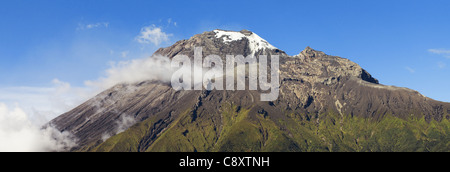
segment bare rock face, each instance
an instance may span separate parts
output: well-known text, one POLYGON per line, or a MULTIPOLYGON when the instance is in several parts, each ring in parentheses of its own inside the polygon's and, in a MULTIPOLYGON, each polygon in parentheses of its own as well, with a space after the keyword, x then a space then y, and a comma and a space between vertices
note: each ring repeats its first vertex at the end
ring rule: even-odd
MULTIPOLYGON (((173 115, 174 111, 163 111, 167 108, 179 102, 190 102, 185 100, 185 94, 192 94, 188 92, 177 92, 172 89, 170 85, 155 81, 144 81, 140 83, 130 84, 119 84, 103 92, 72 110, 52 120, 51 123, 57 127, 62 131, 69 131, 77 137, 80 145, 89 145, 103 140, 124 130, 138 122, 146 119, 161 112, 173 115)), ((171 119, 170 115, 161 118, 167 120, 171 119)), ((180 107, 185 105, 178 104, 180 107)))
MULTIPOLYGON (((203 146, 210 144, 209 148, 203 151, 227 151, 229 147, 222 145, 223 137, 232 135, 226 133, 234 130, 227 128, 230 120, 225 116, 230 113, 241 114, 248 114, 252 125, 258 126, 254 121, 259 121, 259 125, 263 126, 262 119, 268 119, 289 141, 289 148, 300 147, 302 143, 295 141, 295 133, 288 123, 298 119, 312 121, 316 126, 330 114, 338 114, 341 119, 341 125, 346 116, 382 121, 387 116, 391 116, 401 119, 407 119, 411 117, 424 118, 427 122, 449 120, 450 104, 433 100, 422 95, 416 91, 405 88, 383 85, 357 64, 347 59, 335 56, 331 56, 308 47, 296 56, 290 56, 272 45, 254 33, 247 30, 238 32, 220 30, 216 30, 196 35, 187 40, 182 40, 167 48, 161 48, 154 53, 172 58, 179 54, 194 57, 194 47, 203 47, 203 58, 213 53, 224 58, 228 55, 280 55, 280 95, 276 101, 268 102, 259 102, 259 92, 246 90, 238 91, 223 91, 219 90, 205 91, 176 91, 171 88, 170 84, 157 81, 143 81, 139 83, 119 84, 105 91, 74 109, 62 115, 51 121, 59 130, 72 132, 78 139, 80 145, 73 150, 98 150, 108 138, 122 132, 129 133, 135 130, 127 130, 133 125, 140 126, 145 124, 144 131, 140 131, 136 145, 120 151, 145 151, 156 149, 162 135, 167 132, 172 132, 177 126, 184 129, 178 133, 182 138, 194 134, 186 128, 193 123, 202 133, 209 127, 213 129, 201 134, 204 141, 203 146), (188 117, 187 123, 182 121, 188 117), (147 124, 148 119, 153 122, 147 124), (292 121, 282 123, 278 121, 292 121)), ((264 142, 270 137, 266 130, 260 128, 264 142)), ((197 144, 191 143, 194 151, 200 149, 197 144)), ((238 116, 230 118, 236 120, 238 116)))

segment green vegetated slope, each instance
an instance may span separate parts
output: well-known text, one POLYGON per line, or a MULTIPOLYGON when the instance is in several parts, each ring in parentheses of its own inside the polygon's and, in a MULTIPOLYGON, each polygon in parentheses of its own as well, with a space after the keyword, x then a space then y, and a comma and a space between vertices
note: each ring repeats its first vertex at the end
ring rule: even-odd
POLYGON ((110 138, 101 144, 89 150, 92 151, 131 151, 170 152, 174 151, 179 152, 214 152, 219 151, 256 152, 273 151, 277 152, 292 151, 334 152, 343 151, 361 151, 365 152, 392 151, 398 152, 409 151, 450 151, 450 120, 444 119, 440 122, 435 121, 427 122, 422 118, 400 119, 387 114, 379 121, 367 118, 347 116, 332 112, 320 115, 320 120, 314 119, 312 120, 300 114, 291 113, 286 114, 284 118, 274 119, 268 114, 260 113, 250 114, 252 107, 244 108, 228 103, 224 103, 221 114, 202 114, 195 118, 188 110, 182 114, 155 138, 148 138, 146 134, 156 120, 151 118, 135 125, 124 132, 110 138), (148 146, 141 144, 149 139, 153 139, 148 146), (220 115, 220 121, 214 120, 213 115, 220 115))

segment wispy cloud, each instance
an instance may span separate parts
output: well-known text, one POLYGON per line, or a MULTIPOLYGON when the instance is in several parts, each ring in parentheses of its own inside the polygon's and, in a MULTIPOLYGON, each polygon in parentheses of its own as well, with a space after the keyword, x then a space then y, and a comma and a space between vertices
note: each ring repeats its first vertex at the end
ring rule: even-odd
POLYGON ((77 29, 78 30, 87 30, 97 28, 108 28, 109 26, 109 22, 96 22, 98 23, 85 24, 79 23, 77 29))
POLYGON ((173 21, 172 18, 169 18, 167 21, 168 26, 172 25, 176 27, 177 27, 177 22, 173 21))
POLYGON ((55 79, 51 81, 52 85, 48 87, 23 87, 19 86, 13 87, 0 87, 0 102, 5 104, 10 107, 17 105, 28 114, 29 114, 34 124, 38 125, 42 125, 44 124, 58 115, 71 109, 98 93, 100 91, 87 87, 75 87, 68 83, 55 79))
POLYGON ((406 66, 405 69, 411 73, 413 73, 411 74, 415 73, 415 70, 413 68, 406 66))
POLYGON ((428 49, 428 52, 435 54, 442 55, 445 57, 450 59, 450 50, 448 49, 428 49))
POLYGON ((439 69, 444 69, 446 67, 446 63, 442 62, 438 62, 437 65, 439 69))
POLYGON ((169 40, 169 37, 173 36, 172 34, 168 34, 164 32, 163 32, 161 28, 154 25, 150 25, 152 26, 149 26, 141 28, 141 32, 140 33, 135 39, 137 41, 142 44, 154 44, 155 46, 159 46, 161 43, 170 41, 169 40))
POLYGON ((122 58, 127 58, 130 52, 131 51, 123 51, 120 53, 122 58))

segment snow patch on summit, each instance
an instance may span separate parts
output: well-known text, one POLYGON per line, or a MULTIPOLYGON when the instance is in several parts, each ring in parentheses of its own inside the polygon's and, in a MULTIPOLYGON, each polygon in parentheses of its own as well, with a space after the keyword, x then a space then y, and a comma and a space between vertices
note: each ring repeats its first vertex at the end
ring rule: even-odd
POLYGON ((224 43, 228 43, 240 40, 246 37, 249 42, 249 47, 253 55, 254 55, 259 51, 265 49, 278 49, 272 45, 262 38, 256 34, 252 32, 248 36, 240 32, 230 31, 218 30, 214 30, 216 38, 222 38, 224 42, 224 43))
POLYGON ((246 37, 245 35, 239 32, 229 31, 218 30, 214 30, 216 38, 222 38, 225 43, 229 43, 235 41, 241 40, 242 38, 246 37))

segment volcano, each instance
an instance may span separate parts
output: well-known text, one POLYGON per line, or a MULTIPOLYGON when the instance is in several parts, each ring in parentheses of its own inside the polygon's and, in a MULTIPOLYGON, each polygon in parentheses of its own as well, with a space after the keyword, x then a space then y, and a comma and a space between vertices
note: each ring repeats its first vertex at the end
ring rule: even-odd
POLYGON ((170 82, 158 80, 149 80, 133 83, 122 83, 106 90, 72 110, 52 120, 49 124, 60 130, 72 133, 76 138, 78 145, 70 150, 75 151, 192 152, 262 152, 311 151, 315 152, 330 151, 450 151, 450 103, 440 102, 424 96, 418 92, 407 88, 383 85, 359 65, 347 59, 330 55, 307 47, 297 55, 291 56, 271 44, 256 34, 248 30, 236 31, 215 30, 195 35, 187 40, 180 40, 171 46, 157 50, 153 56, 163 56, 172 59, 178 55, 195 56, 195 47, 202 47, 202 58, 213 54, 224 58, 228 55, 258 56, 263 55, 279 55, 279 97, 273 101, 260 101, 261 90, 174 90, 170 82))

